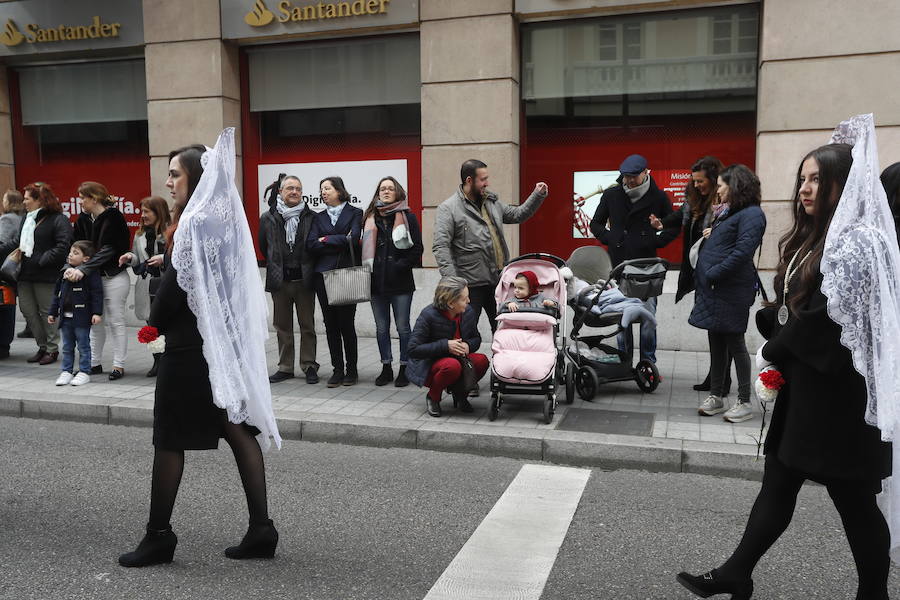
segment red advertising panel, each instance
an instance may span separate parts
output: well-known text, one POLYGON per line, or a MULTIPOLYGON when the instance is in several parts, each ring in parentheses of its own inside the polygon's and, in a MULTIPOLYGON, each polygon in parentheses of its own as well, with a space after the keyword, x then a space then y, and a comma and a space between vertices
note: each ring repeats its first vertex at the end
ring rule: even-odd
MULTIPOLYGON (((74 222, 81 210, 77 192, 79 185, 86 180, 103 183, 116 200, 133 234, 140 227, 140 201, 150 194, 149 150, 145 123, 125 123, 114 126, 124 133, 117 140, 91 143, 75 142, 54 142, 44 139, 38 126, 23 126, 18 82, 15 72, 10 69, 9 76, 12 128, 15 156, 15 180, 19 190, 30 183, 41 182, 49 184, 62 203, 64 212, 74 222)), ((90 124, 54 127, 91 128, 90 124)))
MULTIPOLYGON (((614 184, 618 174, 618 166, 626 156, 636 153, 645 156, 656 184, 667 193, 675 209, 683 202, 685 187, 690 180, 690 167, 700 156, 715 155, 725 164, 742 163, 754 169, 755 157, 755 117, 752 112, 711 116, 701 115, 645 118, 628 126, 583 128, 561 127, 528 127, 523 144, 521 189, 525 195, 539 181, 547 182, 551 193, 540 210, 521 229, 521 252, 548 252, 566 258, 579 246, 598 243, 590 233, 588 227, 603 190, 614 184)), ((659 252, 661 256, 676 264, 681 260, 681 237, 659 252)))

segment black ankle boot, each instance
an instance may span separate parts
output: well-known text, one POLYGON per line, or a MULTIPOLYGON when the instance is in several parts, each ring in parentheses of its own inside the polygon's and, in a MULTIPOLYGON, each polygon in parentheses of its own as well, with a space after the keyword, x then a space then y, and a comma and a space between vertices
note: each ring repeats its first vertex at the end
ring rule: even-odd
POLYGON ((703 382, 694 385, 693 388, 696 391, 710 391, 711 387, 710 376, 708 372, 707 375, 703 382))
POLYGON ((398 374, 396 379, 394 383, 395 387, 405 387, 410 383, 406 375, 406 365, 400 365, 398 374))
POLYGON ((257 524, 251 523, 244 537, 239 545, 227 548, 224 553, 229 559, 271 558, 274 556, 279 537, 278 533, 271 519, 257 524))
POLYGON ((433 401, 428 392, 425 396, 426 402, 426 409, 428 414, 433 417, 442 417, 442 412, 439 401, 437 402, 433 401))
POLYGON ((474 409, 468 400, 468 395, 466 392, 462 392, 458 390, 452 390, 453 406, 464 413, 472 413, 474 409))
POLYGON ((346 373, 341 382, 343 386, 351 386, 355 385, 358 381, 358 375, 357 368, 354 366, 352 367, 348 365, 346 373))
POLYGON ((389 383, 394 380, 392 368, 390 364, 384 364, 382 371, 375 381, 375 386, 383 386, 389 383))
POLYGON ((172 562, 174 553, 177 543, 177 537, 172 530, 170 525, 165 529, 159 530, 151 529, 148 524, 145 536, 134 551, 121 555, 118 560, 120 565, 124 567, 142 567, 157 564, 172 562))
POLYGON ((158 368, 158 364, 161 354, 157 353, 153 353, 153 364, 149 371, 147 372, 146 376, 151 378, 157 376, 158 368))
POLYGON ((332 376, 328 379, 327 384, 327 388, 334 388, 340 386, 344 377, 344 373, 343 370, 335 370, 332 376))
POLYGON ((751 579, 736 581, 722 580, 714 568, 712 571, 696 576, 683 572, 679 573, 676 578, 679 583, 695 594, 703 598, 707 598, 713 595, 728 593, 732 594, 732 600, 750 600, 753 590, 753 583, 751 579))

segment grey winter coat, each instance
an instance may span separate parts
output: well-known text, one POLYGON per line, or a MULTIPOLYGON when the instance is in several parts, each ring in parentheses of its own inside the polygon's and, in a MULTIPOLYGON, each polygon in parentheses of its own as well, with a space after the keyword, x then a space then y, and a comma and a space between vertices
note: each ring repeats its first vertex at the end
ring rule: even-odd
MULTIPOLYGON (((499 272, 495 267, 495 260, 489 228, 479 209, 464 196, 461 186, 452 196, 439 205, 434 225, 433 252, 442 276, 458 276, 464 278, 470 286, 496 285, 499 280, 499 272)), ((503 233, 502 225, 524 222, 537 211, 547 194, 534 191, 522 205, 512 206, 502 203, 493 192, 484 200, 501 242, 504 263, 509 260, 509 252, 503 233)))
MULTIPOLYGON (((0 215, 0 244, 5 244, 17 238, 23 218, 23 216, 15 213, 7 213, 0 215)), ((5 257, 0 256, 0 260, 4 259, 5 257)))

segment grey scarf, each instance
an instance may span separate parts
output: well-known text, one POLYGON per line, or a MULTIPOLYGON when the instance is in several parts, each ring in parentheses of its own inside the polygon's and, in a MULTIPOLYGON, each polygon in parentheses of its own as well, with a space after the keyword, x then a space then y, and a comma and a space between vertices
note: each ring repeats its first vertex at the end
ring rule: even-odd
POLYGON ((650 183, 650 176, 649 172, 643 183, 635 187, 631 188, 625 187, 625 192, 632 203, 635 203, 645 195, 649 189, 650 183))
POLYGON ((305 207, 304 201, 294 207, 288 207, 279 194, 277 201, 276 208, 284 221, 286 239, 289 248, 293 249, 294 244, 299 223, 299 217, 305 207))

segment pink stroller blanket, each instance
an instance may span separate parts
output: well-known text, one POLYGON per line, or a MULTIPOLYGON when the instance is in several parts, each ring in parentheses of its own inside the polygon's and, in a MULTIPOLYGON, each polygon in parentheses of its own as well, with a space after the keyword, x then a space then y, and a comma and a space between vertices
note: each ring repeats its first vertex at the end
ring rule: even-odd
POLYGON ((498 328, 493 338, 492 349, 493 354, 492 367, 494 374, 500 379, 509 383, 534 384, 543 382, 553 375, 557 357, 553 327, 557 321, 553 316, 537 313, 508 313, 497 316, 498 328))

